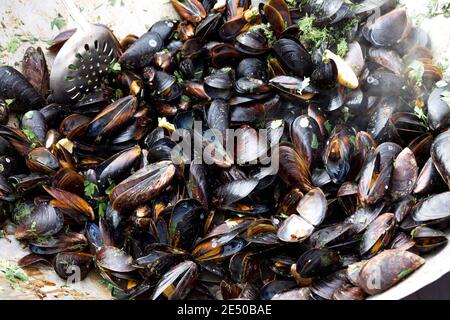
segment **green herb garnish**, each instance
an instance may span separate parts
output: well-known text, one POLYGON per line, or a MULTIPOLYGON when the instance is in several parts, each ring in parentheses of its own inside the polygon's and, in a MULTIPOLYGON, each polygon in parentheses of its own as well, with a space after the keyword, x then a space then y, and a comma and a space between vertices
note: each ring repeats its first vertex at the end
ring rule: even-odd
POLYGON ((20 45, 20 40, 16 37, 12 37, 14 38, 11 38, 6 47, 6 50, 10 53, 15 54, 18 49, 20 45))
POLYGON ((90 198, 94 198, 93 197, 97 190, 98 192, 98 186, 94 183, 88 180, 85 180, 84 183, 84 187, 85 195, 90 198))
POLYGON ((263 32, 269 44, 271 46, 276 39, 276 38, 273 32, 270 27, 270 24, 263 24, 263 23, 251 27, 250 30, 261 31, 263 32))
POLYGON ((8 282, 12 288, 17 289, 19 288, 19 282, 28 282, 29 279, 28 276, 22 268, 21 268, 15 263, 8 261, 3 261, 1 262, 0 263, 0 272, 4 274, 5 278, 8 282))
POLYGON ((51 21, 51 27, 52 31, 55 27, 59 30, 60 30, 66 26, 67 24, 66 20, 64 18, 61 14, 57 13, 59 14, 51 21))
POLYGON ((417 86, 420 87, 422 86, 423 77, 425 70, 424 65, 421 61, 415 60, 407 67, 411 70, 408 75, 410 79, 415 81, 417 86))
POLYGON ((317 150, 319 147, 319 142, 317 137, 314 133, 312 136, 311 147, 312 149, 317 150))
POLYGON ((122 69, 121 70, 121 66, 119 62, 115 61, 114 61, 110 64, 109 69, 109 71, 112 73, 120 73, 122 69))

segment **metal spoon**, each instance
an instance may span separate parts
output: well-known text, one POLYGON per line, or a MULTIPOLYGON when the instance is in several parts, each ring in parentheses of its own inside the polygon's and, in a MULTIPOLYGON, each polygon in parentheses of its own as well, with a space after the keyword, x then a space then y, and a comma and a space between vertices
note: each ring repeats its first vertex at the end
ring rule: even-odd
POLYGON ((101 25, 94 25, 87 22, 72 0, 62 0, 73 19, 77 22, 78 26, 76 33, 66 42, 57 55, 55 59, 50 77, 50 86, 54 102, 67 105, 72 105, 76 104, 82 100, 92 100, 92 96, 101 91, 105 77, 108 72, 109 67, 113 61, 117 61, 120 55, 120 46, 118 41, 111 31, 105 26, 101 25))

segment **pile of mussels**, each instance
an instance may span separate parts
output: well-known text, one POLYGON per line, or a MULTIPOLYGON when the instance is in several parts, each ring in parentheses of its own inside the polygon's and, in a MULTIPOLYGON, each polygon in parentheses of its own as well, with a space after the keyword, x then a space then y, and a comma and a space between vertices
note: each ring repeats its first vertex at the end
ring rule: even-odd
MULTIPOLYGON (((22 268, 36 263, 50 263, 59 276, 67 280, 77 269, 82 280, 94 267, 111 286, 114 297, 128 299, 360 299, 383 292, 409 275, 425 262, 421 256, 447 245, 443 230, 450 224, 450 125, 449 85, 442 78, 442 72, 433 62, 429 37, 422 29, 414 27, 404 8, 396 8, 396 1, 295 1, 273 0, 252 7, 251 1, 171 0, 183 20, 160 20, 142 37, 130 35, 120 41, 122 53, 106 77, 102 97, 89 104, 63 105, 52 103, 47 65, 41 49, 28 48, 23 63, 23 74, 8 66, 0 67, 1 126, 0 131, 0 222, 10 221, 6 230, 27 245, 31 253, 18 262, 22 268), (172 152, 177 144, 171 133, 183 128, 191 140, 201 137, 201 145, 212 150, 206 162, 174 161, 172 152), (235 156, 230 156, 220 139, 202 138, 208 128, 225 135, 228 129, 240 129, 235 156), (351 23, 346 29, 344 54, 338 55, 339 43, 325 38, 314 44, 305 40, 322 30, 339 30, 351 23), (278 158, 278 167, 260 161, 266 153, 278 158), (264 141, 256 132, 265 128, 270 134, 270 141, 264 141), (15 126, 7 121, 9 113, 20 122, 15 126), (306 18, 313 22, 308 30, 301 30, 306 18), (194 130, 194 121, 202 121, 202 125, 194 130), (156 46, 147 45, 150 38, 156 46)), ((57 36, 49 51, 56 53, 75 30, 68 30, 57 36)))

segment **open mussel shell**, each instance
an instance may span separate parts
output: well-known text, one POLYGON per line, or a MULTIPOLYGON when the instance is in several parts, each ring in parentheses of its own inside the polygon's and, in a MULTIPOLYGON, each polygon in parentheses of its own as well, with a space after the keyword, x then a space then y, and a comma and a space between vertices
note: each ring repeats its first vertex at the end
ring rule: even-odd
POLYGON ((313 278, 321 276, 326 276, 340 269, 340 257, 338 253, 332 250, 328 249, 311 249, 302 254, 296 264, 296 270, 299 275, 303 278, 313 278))
POLYGON ((26 161, 28 168, 32 171, 47 174, 51 174, 56 172, 59 168, 59 164, 58 160, 48 149, 41 147, 32 150, 28 155, 26 161))
POLYGON ((270 85, 280 92, 280 94, 294 100, 306 100, 310 99, 315 96, 318 91, 313 85, 309 84, 305 87, 305 79, 298 78, 289 76, 278 76, 271 79, 269 82, 270 85))
POLYGON ((394 214, 390 213, 385 213, 376 218, 372 223, 370 223, 363 235, 360 246, 360 254, 363 256, 371 257, 375 255, 386 247, 392 238, 395 228, 396 223, 394 214))
POLYGON ((435 166, 438 171, 441 175, 443 179, 447 184, 450 188, 450 148, 448 147, 450 143, 450 131, 448 131, 443 133, 436 137, 431 148, 431 155, 435 166))
POLYGON ((310 223, 315 226, 319 226, 325 218, 328 206, 328 204, 324 193, 320 188, 316 188, 309 191, 299 202, 296 209, 297 213, 304 219, 310 223))
POLYGON ((66 252, 62 253, 58 253, 54 260, 54 269, 57 274, 63 279, 67 280, 69 277, 73 276, 75 272, 79 271, 79 276, 78 281, 85 279, 89 273, 92 268, 92 264, 93 260, 91 254, 80 252, 66 252))
POLYGON ((66 233, 60 233, 54 236, 47 239, 40 239, 31 242, 29 248, 32 253, 40 255, 53 255, 61 252, 82 250, 87 246, 87 241, 84 235, 79 233, 70 232, 66 233))
POLYGON ((175 174, 175 167, 171 161, 162 161, 160 162, 148 165, 139 170, 116 186, 110 193, 110 198, 113 204, 113 209, 120 211, 128 209, 132 209, 150 200, 164 190, 171 182, 175 174))
POLYGON ((155 300, 163 294, 166 295, 169 300, 181 300, 186 298, 189 293, 195 285, 199 274, 199 269, 198 265, 194 262, 190 261, 185 261, 175 266, 162 276, 156 287, 151 299, 155 300))
POLYGON ((343 59, 329 50, 326 50, 323 55, 325 59, 328 59, 334 61, 337 71, 337 79, 338 83, 345 87, 352 89, 356 89, 359 85, 359 81, 357 76, 351 66, 343 59))
POLYGON ((86 130, 86 137, 95 139, 96 142, 100 142, 104 138, 109 137, 115 133, 119 132, 129 122, 136 112, 138 104, 137 98, 132 96, 127 96, 111 104, 104 109, 90 122, 86 130))
POLYGON ((439 191, 443 190, 447 187, 441 176, 435 166, 431 157, 425 164, 420 172, 415 185, 413 192, 414 195, 424 196, 436 193, 439 193, 439 191))
POLYGON ((62 230, 64 223, 64 219, 63 215, 59 209, 47 204, 43 204, 35 207, 29 216, 28 216, 22 220, 17 228, 15 233, 15 237, 19 239, 26 239, 43 236, 44 237, 52 236, 56 234, 62 230))
POLYGON ((398 76, 402 76, 405 71, 405 67, 403 61, 397 52, 393 50, 389 50, 384 48, 369 48, 369 56, 371 60, 392 72, 398 76))
POLYGON ((172 5, 177 12, 183 19, 194 23, 198 23, 202 21, 206 16, 206 12, 201 1, 197 0, 187 0, 183 1, 175 0, 171 0, 172 5))
POLYGON ((406 37, 407 37, 411 29, 410 21, 409 20, 405 8, 399 8, 388 13, 382 16, 375 20, 373 24, 369 26, 367 32, 364 34, 367 40, 376 46, 388 47, 396 45, 400 42, 406 37))
POLYGON ((137 40, 123 53, 119 59, 120 64, 127 68, 134 69, 140 69, 145 67, 149 65, 152 61, 155 53, 161 51, 163 44, 163 40, 159 34, 155 32, 148 32, 143 35, 137 40))
POLYGON ((98 266, 109 271, 122 273, 126 273, 134 271, 136 269, 133 265, 133 258, 121 249, 114 247, 110 246, 106 246, 98 251, 95 256, 95 260, 98 266))
POLYGON ((444 219, 448 219, 450 216, 450 205, 449 207, 450 199, 450 192, 444 192, 444 193, 433 195, 419 202, 413 207, 411 215, 414 220, 419 223, 431 222, 437 220, 444 219))
POLYGON ((419 250, 420 253, 428 253, 433 251, 447 244, 448 240, 446 236, 443 232, 426 227, 420 226, 411 231, 412 239, 415 243, 415 247, 419 250))
POLYGON ((294 214, 288 217, 287 219, 282 222, 278 230, 277 235, 280 240, 284 242, 302 242, 306 240, 314 231, 314 226, 298 215, 294 214))
POLYGON ((425 263, 425 260, 419 256, 408 251, 396 249, 397 250, 386 250, 367 261, 361 269, 358 276, 358 286, 364 290, 368 295, 374 295, 383 292, 405 278, 425 263))

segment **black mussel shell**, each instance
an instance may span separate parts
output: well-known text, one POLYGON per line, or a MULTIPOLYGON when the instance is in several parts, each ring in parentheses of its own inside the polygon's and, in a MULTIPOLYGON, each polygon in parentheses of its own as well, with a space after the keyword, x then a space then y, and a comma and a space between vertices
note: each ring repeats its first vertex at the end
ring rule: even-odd
POLYGON ((448 219, 450 216, 450 206, 448 205, 450 202, 450 192, 446 192, 431 196, 417 203, 412 210, 411 217, 417 222, 428 222, 441 219, 448 219))
POLYGON ((292 39, 288 38, 283 38, 274 43, 273 48, 277 56, 279 61, 282 63, 284 67, 293 72, 296 76, 301 77, 310 77, 314 69, 310 54, 307 51, 302 45, 292 39))
POLYGON ((415 243, 415 247, 419 250, 420 253, 428 253, 446 245, 448 241, 446 236, 443 232, 426 227, 420 226, 411 231, 412 238, 415 243))
POLYGON ((15 233, 15 237, 19 239, 27 239, 41 236, 44 237, 52 236, 58 233, 63 227, 64 221, 64 217, 59 209, 47 204, 41 204, 34 208, 30 215, 21 221, 15 233))
POLYGON ((311 249, 301 255, 296 264, 296 270, 302 278, 314 278, 320 276, 326 276, 340 269, 340 257, 338 253, 332 250, 328 249, 311 249))
POLYGON ((73 280, 80 281, 86 278, 92 268, 92 255, 87 253, 79 252, 68 252, 64 253, 58 253, 54 260, 54 270, 61 278, 66 280, 73 277, 73 280))
POLYGON ((10 106, 11 109, 15 111, 38 110, 44 106, 45 102, 44 98, 40 95, 20 72, 9 66, 0 66, 0 99, 12 99, 13 101, 10 106))
POLYGON ((160 37, 164 43, 167 43, 174 30, 177 28, 178 22, 177 20, 167 19, 165 20, 161 20, 153 24, 149 30, 149 32, 153 32, 159 34, 160 37))
POLYGON ((436 137, 431 148, 431 155, 435 166, 438 171, 441 175, 443 179, 447 184, 450 188, 450 148, 448 147, 450 142, 450 131, 446 131, 448 132, 443 133, 436 137))
POLYGON ((159 34, 155 32, 148 32, 143 35, 126 50, 119 59, 120 64, 127 68, 134 69, 140 69, 150 65, 153 59, 155 53, 161 51, 163 44, 163 40, 159 34))

